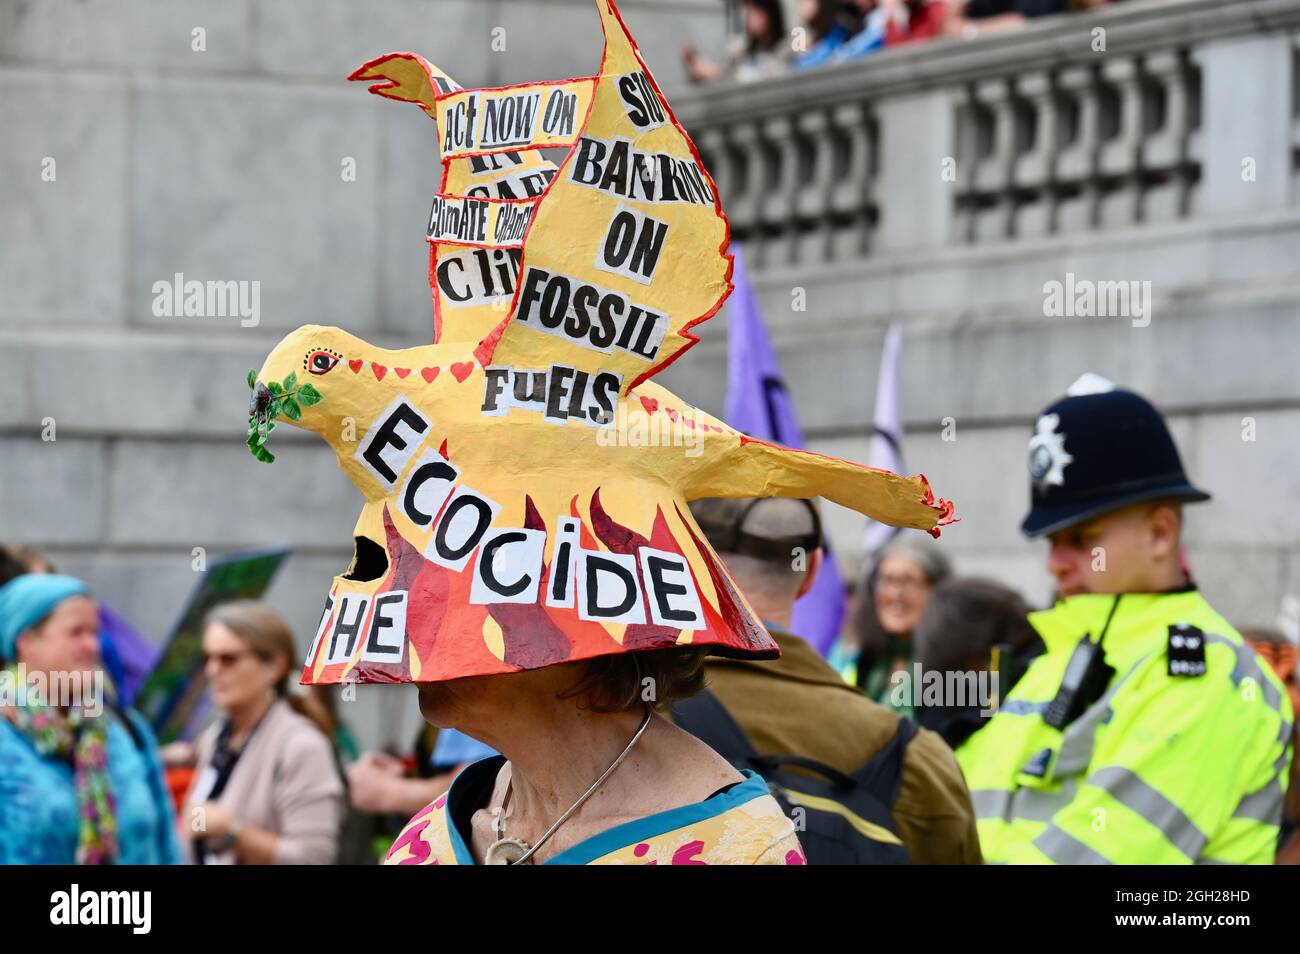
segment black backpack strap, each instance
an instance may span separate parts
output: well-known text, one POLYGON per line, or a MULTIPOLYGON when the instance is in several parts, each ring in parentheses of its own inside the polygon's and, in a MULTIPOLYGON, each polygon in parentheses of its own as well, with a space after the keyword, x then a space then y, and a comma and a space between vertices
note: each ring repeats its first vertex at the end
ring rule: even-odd
POLYGON ((756 756, 752 761, 766 778, 766 770, 778 771, 785 766, 792 766, 821 777, 837 788, 852 790, 859 784, 854 778, 827 764, 810 758, 788 755, 774 755, 770 756, 756 756))
POLYGON ((740 726, 712 692, 706 689, 695 696, 675 703, 671 709, 672 718, 678 726, 694 735, 735 766, 747 766, 758 757, 758 753, 740 726))
POLYGON ((917 724, 909 718, 900 717, 897 730, 891 742, 853 775, 858 782, 887 797, 887 805, 892 809, 901 785, 906 749, 919 730, 917 724))
POLYGON ((919 731, 919 727, 915 721, 906 717, 900 717, 900 722, 894 739, 891 745, 895 745, 899 746, 900 754, 909 744, 919 731))

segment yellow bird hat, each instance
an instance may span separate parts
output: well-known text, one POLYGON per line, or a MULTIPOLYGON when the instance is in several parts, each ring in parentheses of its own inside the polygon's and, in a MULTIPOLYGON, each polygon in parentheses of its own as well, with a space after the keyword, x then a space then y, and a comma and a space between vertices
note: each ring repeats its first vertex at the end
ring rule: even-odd
POLYGON ((931 531, 952 520, 952 504, 934 498, 923 475, 911 478, 749 438, 688 404, 650 379, 698 341, 690 328, 714 315, 732 289, 728 225, 714 184, 610 0, 595 0, 606 40, 600 72, 591 78, 465 90, 429 62, 411 53, 388 53, 352 73, 376 94, 418 104, 438 125, 443 173, 428 225, 435 331, 433 344, 402 350, 383 350, 334 327, 306 326, 289 334, 250 377, 249 449, 260 461, 274 460, 264 443, 279 420, 320 434, 366 500, 356 525, 354 561, 333 583, 303 671, 303 684, 427 682, 512 672, 613 654, 687 645, 737 657, 773 658, 779 651, 691 517, 686 501, 704 497, 825 497, 885 523, 931 531), (567 150, 557 166, 540 152, 553 146, 567 150))

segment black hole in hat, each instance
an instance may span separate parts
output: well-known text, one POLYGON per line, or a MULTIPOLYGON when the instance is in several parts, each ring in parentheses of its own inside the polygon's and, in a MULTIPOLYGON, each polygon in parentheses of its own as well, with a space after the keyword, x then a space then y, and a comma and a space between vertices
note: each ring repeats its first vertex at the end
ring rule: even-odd
POLYGON ((385 548, 367 538, 359 536, 355 538, 355 549, 352 564, 343 578, 360 582, 371 581, 381 578, 388 569, 388 560, 385 548))

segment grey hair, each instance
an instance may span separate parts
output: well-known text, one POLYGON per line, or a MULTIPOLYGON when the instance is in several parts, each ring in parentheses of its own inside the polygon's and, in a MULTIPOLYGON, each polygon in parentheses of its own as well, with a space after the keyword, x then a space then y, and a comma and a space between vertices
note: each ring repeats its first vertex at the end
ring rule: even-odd
POLYGON ((935 586, 952 576, 951 562, 935 543, 918 532, 903 531, 885 546, 871 559, 867 572, 860 578, 857 589, 857 604, 851 620, 851 631, 856 635, 860 648, 859 673, 865 673, 871 669, 886 650, 890 639, 880 624, 874 601, 874 583, 879 567, 886 557, 893 555, 904 555, 920 566, 930 584, 935 586))
POLYGON ((871 572, 887 557, 893 555, 904 555, 911 559, 921 567, 927 578, 932 584, 936 584, 952 575, 952 564, 948 557, 930 538, 919 533, 904 533, 898 535, 880 550, 872 561, 871 572))

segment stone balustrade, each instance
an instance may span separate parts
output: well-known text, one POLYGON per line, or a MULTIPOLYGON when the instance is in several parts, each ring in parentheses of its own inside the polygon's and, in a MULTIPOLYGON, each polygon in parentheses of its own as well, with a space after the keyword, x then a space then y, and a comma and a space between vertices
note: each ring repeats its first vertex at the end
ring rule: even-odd
POLYGON ((1013 33, 966 40, 947 39, 897 48, 851 63, 756 84, 721 85, 676 98, 676 113, 694 136, 721 190, 734 232, 760 263, 789 265, 856 260, 880 250, 1035 239, 1275 207, 1295 202, 1300 121, 1288 94, 1299 72, 1300 0, 1151 0, 1123 4, 1095 13, 1046 18, 1013 33), (1260 95, 1287 113, 1253 102, 1260 95))

